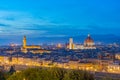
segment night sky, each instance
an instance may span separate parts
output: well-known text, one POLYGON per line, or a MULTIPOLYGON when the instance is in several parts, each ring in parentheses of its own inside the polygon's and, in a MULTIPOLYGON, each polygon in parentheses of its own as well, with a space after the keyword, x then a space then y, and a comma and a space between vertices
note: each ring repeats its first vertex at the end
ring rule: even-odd
MULTIPOLYGON (((19 39, 18 38, 22 39, 22 36, 25 35, 32 38, 47 37, 66 37, 75 36, 86 35, 89 33, 93 35, 110 35, 108 34, 119 36, 120 32, 120 0, 0 0, 0 42, 6 40, 4 41, 9 42, 9 39, 13 40, 15 38, 19 39)), ((14 41, 17 42, 17 41, 18 40, 14 41)))

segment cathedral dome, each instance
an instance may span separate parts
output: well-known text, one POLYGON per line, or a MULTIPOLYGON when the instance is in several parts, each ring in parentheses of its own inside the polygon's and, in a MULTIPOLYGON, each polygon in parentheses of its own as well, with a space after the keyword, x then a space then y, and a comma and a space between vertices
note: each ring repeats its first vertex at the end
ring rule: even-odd
POLYGON ((93 40, 90 36, 90 34, 87 35, 89 36, 85 39, 84 44, 84 46, 93 46, 94 45, 94 41, 93 40))

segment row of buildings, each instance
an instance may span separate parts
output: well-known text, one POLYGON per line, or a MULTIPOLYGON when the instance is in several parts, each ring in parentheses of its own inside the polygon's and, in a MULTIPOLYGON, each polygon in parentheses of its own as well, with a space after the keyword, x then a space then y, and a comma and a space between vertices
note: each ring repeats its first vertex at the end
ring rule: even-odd
POLYGON ((65 63, 55 62, 48 60, 37 58, 25 58, 21 57, 17 58, 18 57, 12 57, 11 61, 9 58, 10 57, 4 56, 0 56, 0 66, 3 66, 4 64, 4 68, 5 70, 9 70, 9 66, 14 65, 15 65, 16 70, 19 70, 24 69, 30 67, 56 67, 68 69, 77 69, 90 71, 95 72, 101 72, 116 73, 120 73, 120 66, 114 63, 113 60, 106 60, 92 59, 88 59, 82 60, 84 59, 77 61, 70 61, 65 63))

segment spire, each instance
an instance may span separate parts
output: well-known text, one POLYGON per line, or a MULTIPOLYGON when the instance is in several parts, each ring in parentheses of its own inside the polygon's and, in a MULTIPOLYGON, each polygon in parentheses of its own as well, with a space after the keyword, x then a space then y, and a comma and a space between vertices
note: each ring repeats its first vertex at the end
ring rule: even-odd
POLYGON ((26 39, 26 36, 24 34, 24 39, 26 39))
POLYGON ((88 37, 90 37, 90 34, 88 34, 88 37))

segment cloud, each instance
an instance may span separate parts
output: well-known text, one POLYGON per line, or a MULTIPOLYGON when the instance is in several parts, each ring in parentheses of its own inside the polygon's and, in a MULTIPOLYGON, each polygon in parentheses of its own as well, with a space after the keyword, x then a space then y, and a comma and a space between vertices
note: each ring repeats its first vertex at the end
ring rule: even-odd
POLYGON ((50 21, 52 20, 48 20, 41 18, 35 18, 35 17, 28 13, 21 12, 11 11, 0 11, 0 16, 1 14, 0 21, 0 26, 1 30, 0 35, 35 35, 33 34, 39 35, 50 36, 49 34, 51 34, 51 36, 57 36, 56 35, 59 36, 60 37, 61 35, 64 36, 64 32, 61 31, 67 30, 65 32, 65 36, 67 31, 68 33, 67 29, 70 30, 74 29, 72 28, 74 27, 70 25, 72 24, 61 23, 57 23, 50 21), (55 35, 53 34, 57 34, 55 35))
POLYGON ((1 23, 0 22, 0 27, 5 27, 9 26, 9 25, 1 23))
POLYGON ((42 29, 43 27, 46 28, 44 27, 48 28, 50 26, 56 26, 60 24, 52 23, 52 22, 48 20, 38 19, 40 18, 35 18, 29 14, 21 12, 9 11, 0 11, 0 16, 1 14, 0 19, 0 32, 2 36, 2 34, 5 35, 17 35, 30 34, 34 34, 34 33, 38 34, 42 34, 47 32, 47 31, 42 29))
MULTIPOLYGON (((86 26, 81 26, 80 24, 76 25, 75 24, 63 23, 55 22, 50 19, 38 18, 35 17, 29 13, 13 11, 0 11, 0 35, 34 35, 50 37, 50 36, 54 37, 53 36, 57 37, 56 36, 60 37, 63 36, 71 36, 69 35, 73 36, 76 35, 92 33, 94 34, 98 33, 96 34, 105 33, 103 32, 108 33, 113 33, 111 32, 110 32, 112 29, 108 27, 104 27, 100 25, 94 24, 90 24, 86 26)), ((116 30, 114 28, 114 31, 113 32, 116 30)))

